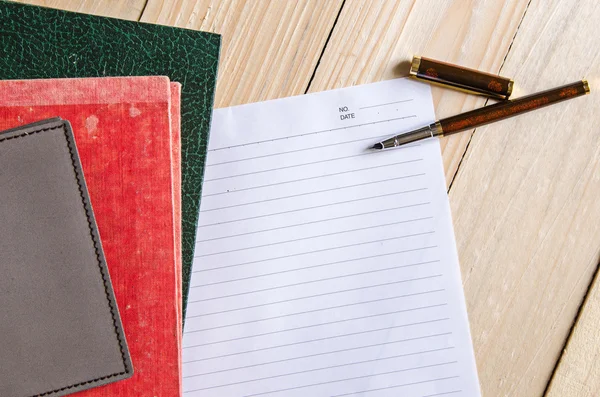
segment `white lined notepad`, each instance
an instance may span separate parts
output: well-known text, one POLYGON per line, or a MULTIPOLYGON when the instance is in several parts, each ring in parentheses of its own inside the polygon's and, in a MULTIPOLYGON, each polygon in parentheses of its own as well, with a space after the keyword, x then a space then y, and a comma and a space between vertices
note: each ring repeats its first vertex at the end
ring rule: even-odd
POLYGON ((365 149, 382 138, 432 122, 434 114, 429 86, 406 79, 395 80, 214 111, 204 184, 190 293, 183 342, 184 396, 387 397, 480 396, 438 140, 428 140, 413 146, 379 153, 365 149))

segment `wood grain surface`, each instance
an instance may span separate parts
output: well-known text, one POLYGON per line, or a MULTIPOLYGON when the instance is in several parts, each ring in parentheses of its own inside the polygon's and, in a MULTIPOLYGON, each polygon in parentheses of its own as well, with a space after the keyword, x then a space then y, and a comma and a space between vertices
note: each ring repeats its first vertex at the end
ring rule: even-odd
POLYGON ((586 397, 597 397, 600 389, 600 339, 599 335, 600 325, 600 278, 597 274, 595 280, 591 287, 591 291, 586 300, 567 346, 561 358, 546 395, 548 397, 561 397, 565 396, 586 397))
POLYGON ((100 0, 102 1, 94 0, 16 0, 19 2, 28 4, 48 7, 102 16, 112 17, 129 20, 138 20, 140 17, 146 2, 145 0, 100 0))
POLYGON ((556 0, 531 3, 503 67, 503 74, 513 77, 517 83, 514 98, 588 77, 592 94, 477 129, 450 192, 450 197, 469 315, 482 388, 485 396, 542 396, 552 374, 585 293, 598 264, 600 233, 600 209, 597 198, 600 193, 600 154, 598 122, 600 118, 600 99, 594 87, 600 87, 597 49, 600 38, 595 32, 600 22, 600 5, 594 0, 556 0))
POLYGON ((311 0, 293 2, 261 0, 243 2, 232 0, 171 1, 149 0, 141 21, 216 32, 222 35, 222 49, 217 88, 215 106, 222 107, 301 94, 305 92, 329 33, 332 28, 342 2, 338 0, 327 1, 311 0))
MULTIPOLYGON (((407 76, 412 55, 421 55, 509 77, 515 79, 513 98, 587 78, 593 94, 514 118, 442 139, 443 156, 482 391, 484 396, 597 396, 600 385, 600 280, 591 286, 587 301, 578 314, 600 260, 600 129, 600 96, 594 91, 600 88, 600 34, 600 4, 594 0, 470 0, 368 1, 364 0, 240 1, 232 0, 166 1, 64 0, 26 2, 90 13, 212 31, 224 36, 216 103, 220 107, 407 76), (562 358, 558 361, 577 317, 578 321, 562 358)), ((434 104, 439 118, 480 107, 487 99, 434 86, 434 104)))

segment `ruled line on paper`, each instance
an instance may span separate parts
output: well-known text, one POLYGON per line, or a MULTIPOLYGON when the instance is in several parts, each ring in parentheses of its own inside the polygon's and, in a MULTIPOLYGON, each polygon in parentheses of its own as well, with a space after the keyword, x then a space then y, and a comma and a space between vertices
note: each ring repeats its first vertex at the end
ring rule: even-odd
POLYGON ((375 389, 357 391, 355 392, 343 394, 339 394, 331 397, 342 397, 347 396, 358 393, 367 393, 371 392, 384 390, 396 388, 413 385, 425 383, 435 382, 436 381, 454 379, 461 377, 457 375, 458 376, 447 377, 428 380, 424 381, 408 383, 381 388, 375 389))
POLYGON ((219 237, 195 241, 198 243, 213 241, 229 238, 237 237, 265 232, 267 232, 289 228, 309 225, 317 223, 321 223, 330 221, 344 219, 352 217, 367 215, 390 211, 415 207, 432 204, 429 202, 420 202, 422 203, 417 203, 398 207, 382 209, 355 214, 351 214, 332 218, 321 219, 313 221, 277 227, 268 229, 256 230, 249 232, 219 237))
POLYGON ((254 186, 246 188, 238 189, 231 191, 226 191, 218 193, 208 194, 204 195, 204 197, 209 197, 226 194, 242 192, 261 188, 270 187, 293 183, 306 181, 335 176, 364 171, 377 169, 394 166, 402 164, 410 164, 416 162, 422 161, 424 159, 414 159, 410 160, 402 161, 390 164, 385 164, 369 167, 344 171, 339 172, 308 177, 294 180, 286 181, 263 185, 254 186))
MULTIPOLYGON (((297 271, 309 269, 317 267, 321 267, 324 265, 316 265, 302 268, 290 269, 284 271, 280 271, 250 276, 234 279, 202 284, 201 284, 196 287, 216 285, 232 282, 235 282, 264 277, 297 271)), ((362 272, 343 275, 345 277, 368 274, 399 269, 409 267, 417 266, 439 262, 439 259, 429 261, 413 263, 404 265, 400 265, 386 268, 366 271, 362 272)), ((194 318, 194 316, 190 316, 189 318, 194 318)))
MULTIPOLYGON (((316 265, 305 267, 306 269, 315 268, 349 262, 357 261, 399 254, 404 253, 424 250, 436 248, 438 246, 426 246, 400 251, 392 252, 388 253, 355 258, 332 262, 316 265)), ((213 268, 211 268, 195 271, 199 273, 204 272, 240 266, 251 264, 259 263, 262 261, 257 261, 259 262, 244 263, 213 268)), ((300 268, 301 271, 304 268, 300 268)), ((286 273, 286 271, 281 273, 286 273)))
MULTIPOLYGON (((437 349, 425 350, 404 354, 380 358, 376 359, 353 362, 323 367, 309 369, 309 370, 295 372, 272 376, 271 377, 259 378, 244 382, 237 382, 240 383, 245 383, 253 381, 263 380, 299 374, 342 367, 353 365, 375 362, 382 360, 386 360, 430 353, 454 349, 454 345, 437 349)), ((221 372, 225 372, 252 367, 252 366, 245 366, 247 367, 240 367, 224 370, 183 376, 183 378, 194 378, 213 374, 221 372)), ((273 364, 278 362, 269 362, 271 363, 259 364, 253 365, 253 366, 273 364)), ((228 385, 237 384, 237 383, 228 384, 228 385)), ((325 354, 333 354, 331 353, 322 353, 325 354)), ((299 357, 303 359, 307 357, 299 357)), ((293 359, 299 359, 298 357, 293 359)))
POLYGON ((304 196, 308 195, 321 193, 328 192, 350 188, 380 183, 389 183, 393 181, 410 178, 420 177, 427 175, 424 173, 420 173, 418 174, 404 175, 398 177, 372 181, 366 182, 359 184, 344 186, 321 190, 315 191, 306 192, 298 194, 271 198, 257 201, 249 202, 244 202, 233 205, 214 208, 202 210, 201 213, 215 211, 243 206, 248 205, 257 204, 275 201, 285 199, 304 196))
MULTIPOLYGON (((208 301, 226 298, 234 297, 256 293, 291 287, 325 281, 334 280, 339 277, 330 278, 324 279, 314 280, 292 284, 278 286, 266 288, 260 290, 256 290, 222 296, 216 297, 207 298, 199 301, 208 301)), ((433 275, 405 280, 401 280, 394 282, 387 283, 387 285, 404 283, 435 278, 443 276, 441 273, 433 275)), ((366 287, 358 287, 354 290, 369 288, 368 286, 366 287)), ((335 293, 337 292, 332 292, 328 295, 335 293)))
MULTIPOLYGON (((372 373, 372 374, 343 379, 335 380, 324 382, 306 385, 299 386, 291 388, 282 389, 260 393, 248 395, 247 397, 251 397, 270 394, 286 391, 299 389, 303 388, 323 385, 332 383, 343 382, 370 377, 392 374, 420 369, 429 368, 444 365, 456 364, 458 361, 449 361, 451 362, 446 362, 417 367, 410 368, 384 372, 382 373, 372 373)), ((429 382, 446 379, 452 379, 449 377, 447 378, 441 378, 430 380, 429 382)), ((349 394, 356 394, 354 392, 349 394)))
MULTIPOLYGON (((249 309, 268 306, 276 304, 285 303, 312 298, 319 297, 364 289, 388 286, 404 282, 401 279, 400 281, 362 287, 338 291, 323 293, 315 295, 306 296, 283 300, 250 306, 214 312, 206 313, 196 316, 189 316, 186 318, 191 318, 202 317, 210 315, 220 314, 249 309)), ((394 299, 421 295, 445 291, 445 289, 437 289, 433 290, 401 295, 399 295, 393 298, 394 299)), ((347 306, 364 303, 366 302, 359 302, 355 303, 351 303, 346 305, 347 306)))
MULTIPOLYGON (((196 361, 203 361, 238 355, 258 352, 268 350, 277 349, 279 348, 293 346, 328 340, 350 336, 361 335, 381 331, 385 331, 393 329, 402 328, 410 326, 421 325, 450 320, 450 317, 436 319, 408 324, 396 325, 388 327, 351 333, 331 336, 303 341, 299 341, 292 343, 272 346, 250 350, 242 351, 211 357, 195 360, 196 361)), ((196 348, 194 347, 189 347, 187 348, 182 348, 183 351, 196 348)))
MULTIPOLYGON (((227 298, 236 296, 240 296, 250 294, 261 292, 270 291, 278 289, 285 288, 314 283, 325 281, 334 280, 345 276, 335 276, 331 277, 308 281, 290 284, 283 285, 256 290, 233 294, 216 297, 208 298, 201 301, 207 301, 211 300, 227 298)), ((424 280, 443 276, 440 274, 436 274, 429 276, 404 280, 401 282, 410 282, 420 280, 424 280)), ((356 276, 355 274, 351 276, 356 276)), ((189 288, 194 288, 193 286, 189 288)))
POLYGON ((398 101, 380 104, 367 106, 358 108, 361 110, 378 107, 384 106, 401 103, 410 102, 414 99, 410 99, 402 100, 398 101))
MULTIPOLYGON (((381 343, 360 346, 338 350, 323 352, 315 354, 300 356, 284 359, 238 367, 234 367, 222 370, 199 374, 200 375, 210 375, 242 369, 252 368, 254 367, 280 363, 303 359, 316 357, 331 354, 335 354, 374 347, 378 347, 395 344, 420 340, 438 337, 441 336, 448 336, 452 334, 451 332, 447 332, 443 333, 435 334, 393 341, 388 341, 381 343)), ((404 355, 407 356, 415 355, 427 353, 427 351, 423 352, 418 352, 404 355)), ((193 363, 197 361, 204 361, 202 360, 190 360, 183 363, 193 363)))
POLYGON ((386 120, 374 121, 366 123, 347 126, 337 128, 327 129, 312 132, 293 135, 286 136, 282 137, 259 141, 252 142, 244 144, 234 145, 226 147, 216 148, 212 148, 207 151, 210 152, 228 149, 245 146, 253 145, 280 140, 286 140, 292 138, 303 137, 311 135, 319 134, 327 132, 332 132, 340 130, 361 127, 368 125, 372 125, 382 123, 412 118, 416 118, 416 115, 412 115, 406 116, 387 119, 386 120))
POLYGON ((340 157, 323 159, 318 161, 303 163, 280 167, 238 174, 229 175, 217 178, 208 179, 203 182, 206 183, 245 176, 260 174, 275 171, 279 171, 284 170, 311 165, 324 163, 353 158, 358 157, 367 156, 377 154, 377 152, 373 151, 368 151, 370 152, 363 153, 340 157))
MULTIPOLYGON (((187 346, 186 348, 191 348, 207 346, 241 340, 287 332, 295 331, 322 326, 324 326, 363 319, 376 317, 399 313, 419 310, 444 306, 448 304, 445 303, 444 304, 434 305, 418 308, 404 310, 361 317, 335 321, 327 323, 316 324, 277 331, 273 331, 266 333, 244 336, 245 337, 234 338, 213 342, 203 344, 187 346)), ((408 324, 403 326, 420 325, 423 323, 417 323, 413 324, 408 324)), ((208 330, 218 329, 223 327, 215 327, 208 330)), ((199 330, 196 332, 207 331, 205 330, 199 330)))
MULTIPOLYGON (((426 306, 400 310, 384 313, 363 316, 323 323, 318 323, 300 327, 269 332, 268 333, 256 334, 240 338, 220 341, 203 344, 187 346, 188 348, 213 344, 248 338, 268 335, 283 332, 292 331, 319 326, 327 325, 375 317, 427 309, 439 307, 448 305, 445 302, 440 304, 426 306)), ((292 316, 308 314, 343 307, 347 307, 352 305, 343 305, 343 306, 324 308, 297 313, 293 313, 271 317, 253 320, 244 322, 222 325, 214 327, 195 330, 190 330, 189 333, 194 333, 201 332, 253 323, 279 319, 292 316)), ((399 297, 394 297, 367 302, 360 302, 363 303, 371 303, 376 301, 380 301, 392 299, 396 299, 399 297)))
MULTIPOLYGON (((284 332, 296 331, 298 330, 323 326, 364 319, 394 314, 439 307, 448 305, 446 302, 441 304, 403 310, 366 316, 334 321, 326 323, 312 324, 311 325, 293 328, 259 334, 250 335, 242 337, 229 339, 196 345, 187 346, 184 348, 191 348, 212 345, 222 343, 271 335, 284 332)), ((222 327, 216 327, 208 329, 198 330, 189 332, 199 332, 221 328, 228 327, 227 325, 222 327)), ((281 316, 278 318, 285 317, 286 316, 281 316)), ((421 323, 416 324, 420 326, 421 323)), ((415 325, 415 324, 408 324, 411 325, 415 325)))
MULTIPOLYGON (((429 217, 417 218, 382 224, 346 230, 343 230, 329 233, 313 235, 305 237, 289 240, 271 242, 271 243, 241 248, 201 255, 201 257, 225 254, 235 252, 252 249, 269 247, 275 245, 291 243, 301 241, 318 238, 361 231, 366 230, 379 228, 420 221, 433 219, 433 217, 429 217)), ((411 237, 415 235, 409 235, 406 237, 411 237)))
POLYGON ((462 390, 452 390, 454 391, 443 392, 434 394, 430 394, 420 397, 432 397, 444 395, 454 394, 462 392, 462 390))
MULTIPOLYGON (((238 382, 236 382, 199 389, 195 389, 194 391, 207 390, 241 384, 270 379, 278 378, 288 376, 295 375, 317 371, 326 369, 330 369, 365 363, 382 361, 388 359, 402 357, 405 355, 399 355, 395 356, 372 360, 367 360, 360 362, 338 365, 316 369, 314 369, 287 374, 279 375, 238 382)), ((427 368, 434 366, 449 364, 448 362, 443 364, 436 364, 427 366, 417 367, 405 369, 399 371, 406 371, 427 368)), ((444 349, 437 349, 437 351, 448 350, 449 348, 444 349)), ((393 373, 399 372, 398 370, 393 373)), ((450 363, 456 363, 455 361, 450 363)), ((379 375, 375 374, 374 376, 379 375)))
MULTIPOLYGON (((206 167, 212 167, 220 165, 230 164, 243 161, 253 160, 295 153, 311 150, 325 148, 331 145, 318 145, 320 146, 315 146, 293 150, 287 151, 277 151, 279 152, 259 156, 242 158, 233 160, 224 161, 216 163, 207 164, 206 167)), ((389 134, 383 135, 371 136, 363 138, 347 141, 337 142, 336 145, 342 145, 364 141, 381 139, 389 137, 389 134)), ((396 148, 399 150, 403 150, 420 145, 418 142, 413 144, 409 144, 402 147, 396 148)))
MULTIPOLYGON (((227 265, 230 267, 249 264, 252 263, 257 263, 266 261, 275 260, 292 257, 316 253, 333 250, 347 248, 353 246, 358 246, 367 244, 378 243, 382 242, 407 238, 431 234, 435 233, 435 231, 429 231, 425 232, 417 233, 407 235, 403 235, 384 239, 365 241, 366 242, 360 242, 353 244, 341 246, 337 246, 323 249, 287 255, 278 257, 268 258, 252 262, 248 262, 234 265, 227 265)), ((207 256, 214 256, 212 255, 199 255, 194 258, 199 258, 207 256)))
POLYGON ((338 202, 314 206, 268 214, 255 216, 251 217, 241 218, 208 224, 200 225, 199 228, 230 223, 267 217, 276 215, 280 215, 287 214, 295 212, 315 209, 319 208, 328 207, 341 204, 345 204, 385 197, 393 196, 427 190, 427 187, 421 188, 396 192, 374 196, 370 197, 360 198, 338 202))

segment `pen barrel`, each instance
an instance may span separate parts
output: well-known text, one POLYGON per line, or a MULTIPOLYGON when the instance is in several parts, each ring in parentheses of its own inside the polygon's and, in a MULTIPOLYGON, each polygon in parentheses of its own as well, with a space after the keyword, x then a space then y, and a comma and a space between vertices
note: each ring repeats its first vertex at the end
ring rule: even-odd
POLYGON ((508 118, 553 104, 589 93, 589 87, 587 81, 584 80, 574 83, 520 98, 501 102, 470 111, 462 114, 439 120, 444 135, 448 135, 468 129, 472 129, 483 125, 508 118))

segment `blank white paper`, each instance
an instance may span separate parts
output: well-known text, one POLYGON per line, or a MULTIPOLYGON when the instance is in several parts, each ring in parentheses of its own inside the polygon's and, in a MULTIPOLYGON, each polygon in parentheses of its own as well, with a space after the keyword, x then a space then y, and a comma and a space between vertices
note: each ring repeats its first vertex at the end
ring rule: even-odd
POLYGON ((373 84, 215 110, 207 159, 183 344, 183 384, 185 396, 212 397, 268 396, 273 397, 337 397, 346 396, 387 397, 480 396, 438 139, 429 139, 409 147, 380 152, 367 150, 379 140, 435 121, 430 86, 404 78, 373 84))

